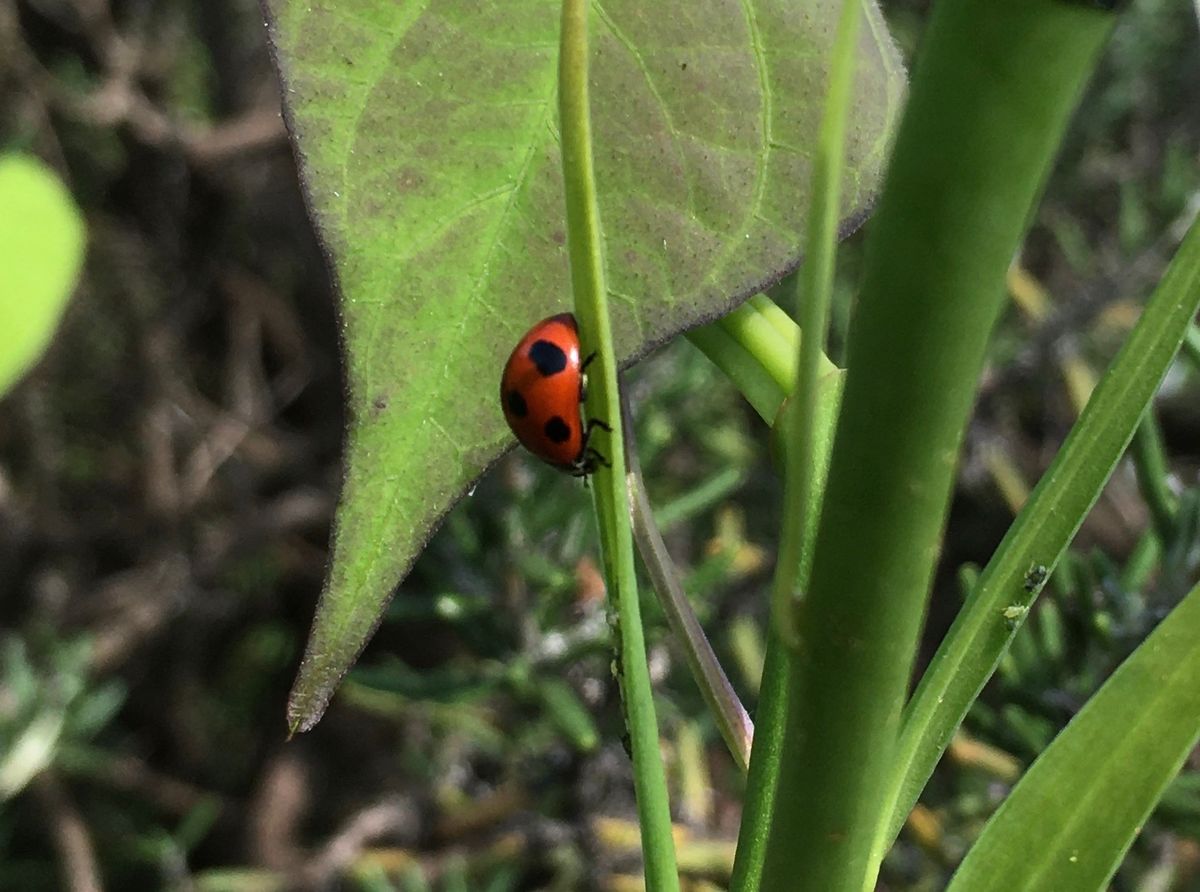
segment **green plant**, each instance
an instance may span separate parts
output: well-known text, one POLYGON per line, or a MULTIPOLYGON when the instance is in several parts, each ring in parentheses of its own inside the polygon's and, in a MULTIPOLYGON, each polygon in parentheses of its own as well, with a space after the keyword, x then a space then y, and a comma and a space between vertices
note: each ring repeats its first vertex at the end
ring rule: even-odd
MULTIPOLYGON (((1200 227, 1195 224, 1074 429, 985 569, 912 698, 906 694, 968 413, 1004 295, 1005 272, 1025 233, 1071 111, 1113 27, 1113 11, 1057 0, 942 0, 930 24, 866 249, 864 280, 846 338, 846 376, 820 369, 836 222, 853 223, 865 204, 898 93, 895 61, 873 7, 856 42, 857 6, 820 5, 813 16, 839 29, 796 27, 782 3, 748 3, 738 31, 710 5, 681 16, 564 2, 557 127, 549 113, 549 3, 513 4, 503 18, 400 4, 366 19, 289 2, 267 3, 313 205, 342 285, 354 416, 333 565, 288 714, 293 731, 310 728, 377 621, 385 601, 446 504, 500 451, 505 437, 472 381, 494 369, 511 341, 481 334, 502 305, 531 320, 562 304, 568 267, 586 349, 600 355, 588 413, 621 428, 616 364, 761 288, 790 263, 809 207, 803 334, 763 298, 691 335, 775 429, 785 475, 785 512, 762 691, 734 889, 872 889, 885 854, 957 727, 997 665, 1139 426, 1138 463, 1164 539, 1177 507, 1163 490, 1148 406, 1200 306, 1200 227), (717 86, 734 96, 720 125, 732 139, 754 130, 752 189, 730 173, 739 154, 702 133, 717 86), (366 79, 348 80, 338 40, 366 41, 366 79), (711 39, 728 33, 731 53, 748 48, 747 71, 716 63, 711 39), (428 128, 465 124, 463 108, 486 122, 442 147, 428 128), (821 117, 816 139, 802 152, 783 130, 821 117), (417 107, 404 130, 371 143, 370 128, 417 107), (822 64, 796 70, 799 43, 821 48, 822 64), (553 141, 561 142, 566 227, 562 220, 553 141), (817 84, 826 106, 797 99, 801 84, 817 84), (688 92, 687 71, 708 73, 707 91, 688 92), (381 181, 405 194, 405 203, 380 196, 381 181), (389 250, 397 226, 405 238, 399 259, 389 250), (598 47, 586 52, 587 12, 598 47), (449 370, 445 387, 428 377, 449 370)), ((1200 733, 1200 588, 1194 588, 1051 744, 984 831, 954 880, 954 888, 1092 889, 1106 882, 1200 733), (1081 810, 1107 788, 1120 789, 1120 808, 1081 810)), ((639 614, 622 454, 605 444, 615 468, 596 473, 594 495, 632 748, 649 888, 678 884, 639 614)))
POLYGON ((7 636, 0 639, 0 678, 4 695, 0 710, 0 802, 16 797, 37 775, 54 765, 63 747, 79 746, 89 741, 112 719, 124 699, 124 691, 117 682, 94 683, 88 677, 89 644, 85 641, 52 641, 43 666, 33 659, 21 639, 7 636))
POLYGON ((0 396, 7 392, 45 350, 74 287, 83 261, 85 232, 81 214, 58 177, 36 159, 18 154, 0 155, 0 282, 0 396))

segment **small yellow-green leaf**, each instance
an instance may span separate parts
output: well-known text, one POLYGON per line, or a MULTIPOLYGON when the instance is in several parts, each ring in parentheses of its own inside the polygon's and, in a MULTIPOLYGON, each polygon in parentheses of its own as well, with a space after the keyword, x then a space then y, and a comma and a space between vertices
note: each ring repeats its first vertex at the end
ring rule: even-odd
POLYGON ((55 173, 33 158, 16 154, 0 156, 0 397, 36 362, 49 342, 77 280, 83 256, 85 233, 83 220, 73 200, 55 173))
POLYGON ((1200 589, 1197 585, 1114 674, 1033 765, 988 824, 954 876, 948 892, 1091 892, 1105 887, 1140 828, 1200 737, 1200 589))

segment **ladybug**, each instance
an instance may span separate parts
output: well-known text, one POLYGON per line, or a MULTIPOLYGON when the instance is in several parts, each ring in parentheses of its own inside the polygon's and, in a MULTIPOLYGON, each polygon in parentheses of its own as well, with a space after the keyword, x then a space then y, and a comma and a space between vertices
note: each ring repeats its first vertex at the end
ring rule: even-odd
POLYGON ((501 380, 500 398, 505 419, 521 444, 539 458, 573 476, 586 478, 600 465, 611 466, 607 459, 588 443, 596 427, 611 432, 609 424, 595 418, 583 424, 581 408, 586 395, 586 367, 594 358, 594 352, 581 362, 578 326, 573 313, 562 313, 544 319, 533 326, 519 341, 506 363, 501 380))

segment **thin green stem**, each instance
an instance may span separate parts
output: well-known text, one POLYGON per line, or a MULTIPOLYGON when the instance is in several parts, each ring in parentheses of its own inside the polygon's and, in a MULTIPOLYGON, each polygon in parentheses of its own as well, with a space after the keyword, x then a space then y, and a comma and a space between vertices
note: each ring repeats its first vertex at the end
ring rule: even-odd
POLYGON ((809 512, 814 484, 816 446, 814 441, 822 357, 833 287, 846 132, 855 60, 855 46, 863 5, 857 0, 844 0, 834 40, 828 84, 812 169, 811 202, 807 217, 807 238, 805 261, 797 278, 796 313, 807 344, 798 344, 796 410, 784 416, 781 434, 787 443, 784 482, 784 515, 779 554, 772 586, 772 618, 777 634, 790 646, 798 645, 795 610, 806 582, 800 571, 804 543, 812 538, 807 528, 815 524, 816 516, 809 512))
MULTIPOLYGON (((734 313, 753 313, 770 322, 770 329, 743 321, 726 327, 717 323, 689 332, 689 338, 732 379, 763 419, 781 429, 780 414, 785 405, 783 383, 769 376, 765 368, 787 369, 786 386, 793 386, 801 333, 794 320, 761 294, 734 313)), ((787 650, 777 635, 769 631, 756 714, 756 726, 731 889, 746 892, 758 889, 776 789, 773 780, 778 775, 787 708, 789 672, 787 650)), ((817 441, 818 481, 824 481, 844 375, 825 357, 821 356, 821 395, 817 441)), ((815 523, 806 526, 809 539, 801 550, 805 555, 811 554, 811 539, 815 534, 815 523)), ((816 491, 810 509, 816 515, 821 493, 816 491)))
POLYGON ((1177 507, 1176 498, 1169 488, 1167 459, 1158 424, 1153 413, 1153 408, 1148 408, 1129 446, 1140 490, 1150 512, 1154 528, 1160 539, 1165 543, 1170 541, 1177 507))
POLYGON ((652 892, 670 892, 679 888, 664 767, 662 761, 637 590, 623 452, 619 447, 623 442, 618 379, 604 275, 602 233, 595 187, 588 94, 588 3, 584 0, 563 0, 559 70, 559 108, 569 256, 576 314, 579 319, 583 352, 597 354, 589 375, 590 385, 586 408, 590 418, 605 418, 611 426, 611 436, 598 432, 596 446, 608 455, 612 467, 597 470, 593 493, 610 596, 616 608, 620 677, 632 755, 647 887, 652 892))
POLYGON ((1200 374, 1200 326, 1194 323, 1189 327, 1183 343, 1183 348, 1182 353, 1191 363, 1196 372, 1200 374))
POLYGON ((788 648, 773 631, 769 631, 761 683, 759 703, 755 713, 756 729, 750 760, 737 847, 729 889, 733 892, 757 892, 760 886, 777 790, 774 780, 779 774, 782 757, 790 678, 788 648))

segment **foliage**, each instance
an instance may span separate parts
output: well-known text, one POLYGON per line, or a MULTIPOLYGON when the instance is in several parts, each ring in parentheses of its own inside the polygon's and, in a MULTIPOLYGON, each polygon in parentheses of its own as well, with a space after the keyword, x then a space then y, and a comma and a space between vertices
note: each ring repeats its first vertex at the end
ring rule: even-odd
MULTIPOLYGON (((449 506, 510 443, 491 383, 515 342, 533 322, 564 307, 569 290, 555 97, 556 1, 534 0, 499 5, 398 3, 368 12, 280 0, 266 5, 314 220, 330 254, 342 299, 350 399, 347 467, 329 580, 288 715, 293 727, 312 727, 339 679, 370 635, 384 604, 449 506)), ((808 16, 791 16, 789 2, 757 0, 745 4, 689 3, 685 15, 661 16, 638 2, 593 6, 593 96, 597 197, 605 227, 615 353, 624 364, 688 326, 721 314, 795 265, 804 203, 801 185, 813 137, 811 128, 836 2, 817 3, 808 16)), ((876 12, 858 48, 862 59, 842 218, 850 228, 861 220, 873 194, 901 90, 900 66, 876 12)))
MULTIPOLYGON (((0 141, 49 159, 88 216, 89 265, 56 347, 0 408, 0 621, 25 656, 0 674, 0 713, 16 686, 49 704, 65 678, 77 679, 81 704, 112 681, 125 696, 92 734, 63 734, 32 782, 0 806, 0 887, 62 889, 78 866, 58 844, 73 817, 106 888, 284 889, 323 884, 355 889, 636 888, 640 881, 639 836, 592 527, 567 482, 522 455, 505 456, 450 514, 414 567, 324 724, 285 746, 278 717, 326 564, 325 541, 338 479, 342 414, 335 323, 319 253, 308 234, 274 100, 257 6, 236 0, 199 5, 172 0, 141 9, 102 5, 16 3, 17 19, 0 9, 0 141)), ((1197 187, 1193 22, 1185 5, 1140 0, 1125 14, 1071 131, 1010 283, 1023 302, 1002 318, 990 348, 954 491, 919 667, 962 604, 956 572, 965 561, 985 565, 1134 322, 1188 226, 1197 187)), ((1013 640, 882 865, 888 889, 941 889, 1019 777, 1189 590, 1196 578, 1197 351, 1193 348, 1169 372, 1134 451, 1123 459, 1037 603, 992 616, 1013 640)), ((768 694, 766 595, 781 514, 769 425, 793 379, 795 351, 722 322, 694 334, 730 377, 681 340, 625 371, 646 488, 685 588, 742 698, 762 724, 768 694)), ((646 587, 642 607, 682 880, 700 889, 729 883, 737 809, 748 793, 646 587)), ((1196 882, 1197 768, 1194 752, 1117 870, 1114 888, 1188 888, 1196 882)), ((829 353, 841 361, 863 266, 861 238, 841 246, 829 353)), ((924 4, 886 8, 900 46, 923 47, 924 4)), ((37 713, 22 709, 4 729, 20 738, 37 713)))
POLYGON ((72 198, 53 172, 36 160, 21 154, 0 155, 0 205, 5 211, 0 217, 0 397, 37 359, 49 343, 76 282, 84 253, 84 224, 72 198))

